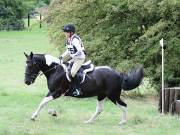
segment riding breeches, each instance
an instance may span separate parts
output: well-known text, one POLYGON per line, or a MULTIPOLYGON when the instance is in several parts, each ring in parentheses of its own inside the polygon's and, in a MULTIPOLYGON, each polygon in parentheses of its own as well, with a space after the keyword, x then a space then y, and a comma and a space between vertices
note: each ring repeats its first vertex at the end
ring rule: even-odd
POLYGON ((85 60, 85 58, 74 58, 74 62, 72 67, 71 70, 71 76, 74 78, 76 74, 84 62, 85 60))

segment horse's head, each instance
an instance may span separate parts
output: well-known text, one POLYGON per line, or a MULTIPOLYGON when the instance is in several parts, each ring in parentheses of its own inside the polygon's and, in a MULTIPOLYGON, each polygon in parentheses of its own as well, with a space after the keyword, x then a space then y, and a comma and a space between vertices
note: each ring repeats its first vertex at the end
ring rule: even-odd
POLYGON ((38 75, 40 70, 39 66, 36 62, 35 57, 34 59, 33 54, 31 51, 30 55, 28 55, 25 53, 24 53, 27 59, 26 62, 25 76, 24 83, 28 85, 32 84, 32 82, 33 84, 38 75))

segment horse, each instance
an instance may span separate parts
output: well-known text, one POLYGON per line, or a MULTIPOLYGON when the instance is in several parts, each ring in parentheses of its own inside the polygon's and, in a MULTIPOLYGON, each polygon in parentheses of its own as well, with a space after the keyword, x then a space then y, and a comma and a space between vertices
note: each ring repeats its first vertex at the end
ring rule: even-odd
MULTIPOLYGON (((84 98, 97 96, 97 105, 95 113, 85 123, 94 123, 97 117, 103 110, 103 104, 106 97, 111 101, 118 107, 122 109, 122 115, 121 119, 119 123, 121 125, 127 123, 127 115, 126 117, 127 109, 127 104, 120 99, 122 89, 126 91, 132 90, 140 85, 144 76, 144 72, 142 67, 137 68, 132 70, 127 73, 121 73, 107 66, 96 66, 88 73, 81 72, 81 74, 85 74, 84 82, 81 82, 80 86, 82 91, 83 95, 78 96, 75 98, 84 98)), ((47 81, 47 85, 49 90, 46 96, 43 98, 35 112, 31 115, 31 120, 35 120, 44 106, 46 106, 50 101, 54 100, 63 95, 68 96, 74 97, 71 90, 71 80, 67 77, 68 71, 68 67, 66 63, 61 62, 61 60, 57 58, 47 54, 35 54, 34 55, 32 51, 29 55, 25 53, 26 59, 25 75, 24 82, 25 84, 30 85, 35 82, 36 78, 41 74, 45 75, 47 81)), ((93 63, 89 63, 90 66, 93 63)))

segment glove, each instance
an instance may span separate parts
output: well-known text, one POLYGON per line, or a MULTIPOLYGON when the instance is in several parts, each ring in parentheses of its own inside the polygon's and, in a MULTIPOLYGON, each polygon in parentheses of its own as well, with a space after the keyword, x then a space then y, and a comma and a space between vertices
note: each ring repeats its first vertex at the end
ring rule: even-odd
POLYGON ((63 57, 61 56, 59 57, 60 63, 60 64, 63 63, 63 57))

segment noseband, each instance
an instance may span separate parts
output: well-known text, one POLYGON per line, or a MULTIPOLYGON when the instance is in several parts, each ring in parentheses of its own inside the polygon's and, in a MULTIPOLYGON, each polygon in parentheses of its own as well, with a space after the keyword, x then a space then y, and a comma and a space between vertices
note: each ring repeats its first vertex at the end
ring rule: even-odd
POLYGON ((31 75, 29 76, 33 79, 36 79, 38 75, 39 77, 40 73, 40 72, 37 74, 32 74, 28 72, 24 73, 27 75, 31 75))

